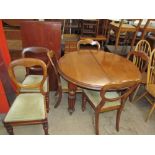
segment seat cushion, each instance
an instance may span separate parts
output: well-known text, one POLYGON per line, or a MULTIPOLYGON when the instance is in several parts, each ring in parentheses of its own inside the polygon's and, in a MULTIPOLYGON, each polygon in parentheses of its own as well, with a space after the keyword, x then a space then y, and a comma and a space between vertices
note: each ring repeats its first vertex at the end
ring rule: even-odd
MULTIPOLYGON (((100 103, 101 99, 100 93, 101 92, 92 90, 84 89, 84 92, 90 100, 94 105, 96 108, 99 103, 100 103)), ((116 106, 121 104, 120 100, 116 100, 118 101, 108 102, 106 102, 104 106, 104 108, 116 106)), ((119 97, 119 94, 116 92, 106 92, 105 97, 108 98, 114 98, 119 97)))
MULTIPOLYGON (((33 84, 38 83, 42 80, 43 76, 41 75, 30 75, 26 76, 26 77, 22 83, 23 84, 27 84, 25 85, 29 84, 33 84)), ((31 88, 23 88, 19 91, 22 92, 39 92, 41 91, 37 88, 29 89, 31 88)), ((44 92, 48 92, 48 79, 47 77, 44 83, 43 88, 44 92)))
POLYGON ((155 97, 155 84, 148 84, 146 87, 146 89, 149 93, 150 94, 154 97, 155 97))
POLYGON ((14 122, 23 121, 40 120, 45 119, 45 111, 44 96, 40 93, 25 93, 17 96, 11 107, 4 120, 4 122, 14 122))

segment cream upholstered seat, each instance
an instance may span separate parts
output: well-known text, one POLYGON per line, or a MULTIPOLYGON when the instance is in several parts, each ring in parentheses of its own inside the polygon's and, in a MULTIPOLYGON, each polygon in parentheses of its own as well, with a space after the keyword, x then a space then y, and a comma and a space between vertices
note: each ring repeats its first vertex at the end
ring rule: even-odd
POLYGON ((10 122, 27 121, 38 120, 45 119, 46 115, 44 101, 44 96, 42 94, 38 93, 28 93, 24 94, 21 94, 17 96, 10 109, 6 116, 4 121, 6 122, 10 122))
MULTIPOLYGON (((92 90, 84 89, 84 92, 88 97, 94 104, 95 107, 97 107, 100 102, 102 98, 101 99, 100 92, 98 91, 92 90)), ((121 104, 120 101, 122 100, 116 100, 118 101, 109 102, 105 102, 104 107, 105 108, 113 106, 117 106, 121 104)), ((108 98, 116 98, 120 96, 118 92, 106 92, 105 97, 108 98)))
POLYGON ((84 111, 86 107, 86 103, 88 102, 95 112, 95 130, 96 134, 99 134, 99 114, 106 111, 117 110, 116 123, 116 130, 119 131, 119 126, 120 116, 123 109, 125 103, 128 97, 133 91, 137 86, 138 82, 131 81, 129 82, 125 82, 118 84, 109 84, 102 87, 101 91, 97 91, 93 90, 83 89, 82 104, 82 110, 84 111))
POLYGON ((9 134, 14 134, 13 131, 13 126, 25 125, 42 124, 45 134, 48 134, 48 125, 46 109, 47 104, 46 97, 46 93, 43 88, 44 82, 46 81, 47 77, 47 68, 46 64, 42 61, 38 59, 30 58, 24 58, 22 59, 18 59, 11 62, 8 69, 10 77, 17 89, 16 88, 17 95, 5 118, 3 122, 6 129, 9 134), (38 66, 42 68, 43 72, 42 79, 41 77, 39 78, 37 84, 36 81, 33 84, 33 80, 24 83, 19 82, 16 78, 14 71, 15 66, 21 66, 29 68, 31 67, 38 66), (20 91, 21 89, 26 90, 24 89, 30 90, 29 92, 24 91, 24 93, 20 91), (38 90, 35 92, 31 91, 32 90, 38 90), (30 84, 25 84, 28 83, 30 84))
MULTIPOLYGON (((37 83, 41 81, 43 77, 42 75, 27 75, 22 83, 23 84, 25 85, 37 83)), ((21 88, 21 90, 19 91, 24 92, 39 92, 39 89, 37 88, 32 89, 28 88, 30 89, 26 88, 21 88)), ((48 92, 49 91, 48 82, 48 77, 47 77, 44 83, 43 88, 44 92, 48 92)))

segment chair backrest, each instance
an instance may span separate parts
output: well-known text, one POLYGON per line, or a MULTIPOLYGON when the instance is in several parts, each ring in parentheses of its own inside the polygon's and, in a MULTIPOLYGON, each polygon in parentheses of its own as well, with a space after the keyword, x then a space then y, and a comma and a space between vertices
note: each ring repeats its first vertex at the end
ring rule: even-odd
POLYGON ((148 67, 147 76, 147 82, 146 86, 148 86, 150 84, 155 84, 155 48, 151 53, 150 59, 148 67))
POLYGON ((93 46, 96 45, 98 50, 100 50, 100 45, 98 41, 94 41, 91 39, 85 39, 83 40, 79 40, 77 44, 77 50, 79 51, 81 49, 81 45, 88 45, 88 44, 93 46))
POLYGON ((147 69, 149 61, 149 57, 145 54, 147 53, 141 52, 136 51, 138 52, 134 51, 131 51, 133 52, 129 52, 127 58, 129 60, 133 62, 137 67, 141 73, 145 72, 146 68, 147 69))
POLYGON ((113 84, 108 84, 102 87, 101 92, 100 90, 101 101, 98 105, 97 108, 99 109, 103 107, 106 101, 107 102, 112 102, 120 100, 121 102, 121 106, 123 106, 129 96, 135 89, 140 81, 130 81, 126 82, 113 84), (106 92, 112 92, 110 91, 114 91, 119 93, 120 95, 119 97, 111 98, 109 98, 105 97, 106 92))
POLYGON ((33 58, 20 58, 22 59, 18 59, 13 61, 9 64, 8 71, 11 79, 14 83, 17 88, 17 93, 20 93, 20 89, 23 88, 38 88, 42 94, 46 94, 45 93, 43 89, 43 85, 47 77, 47 67, 45 63, 41 60, 33 58), (19 82, 16 78, 15 74, 14 70, 15 72, 15 67, 17 67, 18 66, 22 66, 26 68, 32 68, 30 67, 38 66, 42 68, 43 72, 43 77, 41 81, 37 83, 31 84, 23 84, 19 82))
POLYGON ((137 44, 135 48, 135 51, 138 51, 146 53, 148 56, 149 58, 151 54, 151 47, 148 41, 146 40, 140 40, 137 44))
MULTIPOLYGON (((47 48, 43 47, 26 47, 28 48, 24 48, 22 52, 22 57, 25 58, 35 58, 40 59, 46 63, 48 69, 49 65, 49 61, 47 56, 47 52, 49 51, 47 48)), ((27 74, 31 73, 31 72, 36 74, 40 74, 38 73, 42 74, 41 71, 42 73, 41 67, 40 69, 37 65, 37 67, 33 67, 28 69, 29 68, 26 68, 27 74)))

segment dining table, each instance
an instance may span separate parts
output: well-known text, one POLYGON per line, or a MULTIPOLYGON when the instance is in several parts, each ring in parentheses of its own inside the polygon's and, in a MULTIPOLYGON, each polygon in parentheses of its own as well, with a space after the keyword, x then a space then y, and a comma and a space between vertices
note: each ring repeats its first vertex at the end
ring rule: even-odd
POLYGON ((88 49, 80 49, 82 50, 71 52, 70 52, 61 57, 58 62, 58 69, 59 73, 62 77, 68 81, 68 90, 69 88, 68 97, 68 110, 71 115, 75 110, 76 92, 77 87, 80 87, 86 89, 98 90, 99 91, 104 86, 108 84, 113 83, 112 84, 125 82, 128 81, 133 81, 137 82, 137 83, 141 81, 141 74, 137 67, 130 61, 123 57, 113 53, 106 52, 102 50, 88 49))

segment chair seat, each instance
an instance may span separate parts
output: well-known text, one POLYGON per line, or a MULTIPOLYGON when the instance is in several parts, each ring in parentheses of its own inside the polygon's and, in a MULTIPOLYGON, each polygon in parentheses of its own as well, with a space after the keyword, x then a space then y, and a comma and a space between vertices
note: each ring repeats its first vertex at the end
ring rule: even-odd
POLYGON ((5 123, 10 122, 27 121, 40 120, 45 119, 46 116, 45 113, 44 96, 42 94, 38 93, 25 93, 17 96, 11 107, 4 120, 5 123))
MULTIPOLYGON (((64 78, 60 77, 61 83, 62 88, 63 92, 68 92, 68 83, 64 78)), ((75 92, 82 92, 82 89, 79 87, 77 87, 77 91, 75 92)))
MULTIPOLYGON (((43 77, 42 75, 30 75, 26 76, 26 77, 22 83, 23 84, 27 85, 32 84, 33 84, 37 83, 41 81, 43 77)), ((39 89, 35 88, 33 89, 27 88, 29 89, 25 88, 21 88, 20 92, 39 92, 39 89)), ((48 78, 47 78, 44 83, 43 88, 44 91, 47 92, 48 92, 48 78)))
POLYGON ((147 91, 154 97, 155 97, 155 84, 148 84, 146 88, 147 91))
MULTIPOLYGON (((101 100, 100 92, 98 91, 91 90, 85 89, 83 90, 84 92, 90 100, 94 105, 96 107, 97 107, 101 100)), ((120 105, 121 104, 120 100, 116 100, 118 101, 108 102, 106 102, 104 106, 104 108, 106 108, 120 105)), ((106 92, 105 97, 108 98, 114 98, 119 97, 119 94, 116 92, 106 92)))

